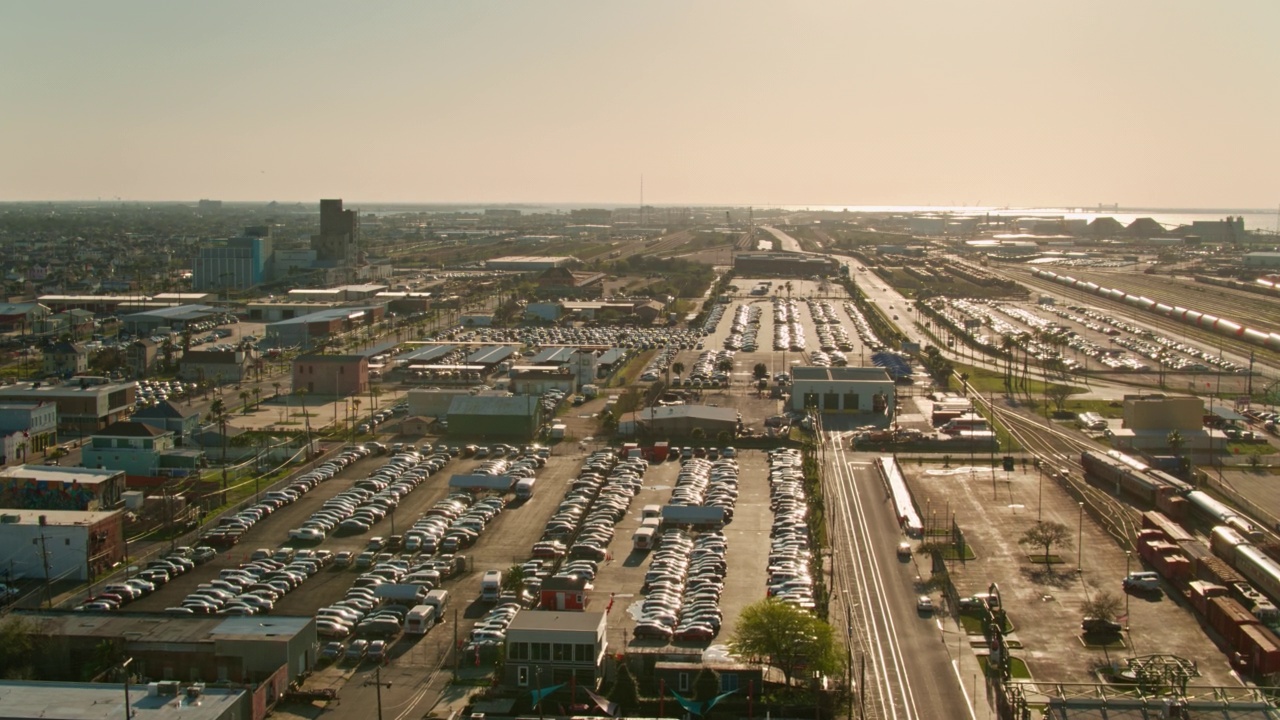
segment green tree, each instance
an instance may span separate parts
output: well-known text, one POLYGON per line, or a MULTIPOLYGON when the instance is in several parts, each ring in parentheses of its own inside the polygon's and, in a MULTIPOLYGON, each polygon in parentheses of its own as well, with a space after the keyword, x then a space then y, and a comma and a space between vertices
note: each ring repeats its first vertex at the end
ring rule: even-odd
POLYGON ((238 393, 242 403, 242 414, 246 415, 250 412, 251 408, 249 401, 251 394, 248 390, 242 390, 238 393))
POLYGON ((620 715, 628 715, 634 712, 639 706, 639 695, 636 681, 626 664, 620 664, 615 680, 606 697, 619 705, 620 715))
POLYGON ((521 591, 524 585, 525 574, 523 565, 519 563, 513 563, 504 574, 501 585, 503 590, 517 593, 521 591))
POLYGON ((737 626, 729 644, 731 651, 741 657, 772 666, 782 672, 789 688, 797 670, 801 668, 830 675, 838 673, 842 668, 843 656, 837 646, 834 632, 829 624, 807 611, 774 598, 769 598, 750 605, 743 609, 737 626))
POLYGON ((1073 390, 1071 386, 1062 383, 1046 384, 1046 396, 1054 405, 1059 412, 1065 411, 1066 403, 1073 390))
POLYGON ((221 436, 222 444, 222 461, 225 466, 227 458, 227 437, 226 428, 228 417, 226 408, 223 399, 220 397, 214 400, 210 405, 209 416, 214 423, 218 424, 221 436))
POLYGON ((1101 591, 1093 594, 1087 601, 1082 604, 1082 611, 1085 616, 1100 618, 1104 620, 1114 620, 1118 615, 1123 605, 1119 597, 1107 591, 1101 591))
POLYGON ((700 443, 706 439, 706 433, 704 429, 700 427, 694 427, 690 434, 692 440, 700 443))
POLYGON ((693 685, 694 697, 697 701, 703 702, 708 701, 716 697, 720 692, 720 678, 718 674, 710 668, 704 666, 695 678, 693 685))
POLYGON ((9 679, 29 679, 34 675, 30 660, 35 648, 35 644, 32 634, 35 628, 31 621, 24 617, 10 614, 0 621, 0 676, 9 679))
POLYGON ((766 379, 768 376, 768 366, 764 363, 756 363, 753 368, 753 377, 758 380, 761 379, 766 379))
POLYGON ((682 376, 684 372, 686 366, 681 362, 678 361, 673 363, 670 367, 671 372, 678 376, 682 376))
POLYGON ((1044 549, 1044 557, 1046 561, 1053 547, 1057 546, 1069 549, 1072 545, 1070 529, 1064 524, 1052 521, 1040 521, 1028 528, 1017 542, 1021 544, 1044 549))

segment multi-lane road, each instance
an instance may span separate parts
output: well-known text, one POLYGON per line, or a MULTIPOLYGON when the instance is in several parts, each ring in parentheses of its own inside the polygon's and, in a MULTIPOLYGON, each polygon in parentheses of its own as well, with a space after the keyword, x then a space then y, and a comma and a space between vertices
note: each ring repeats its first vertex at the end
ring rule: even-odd
POLYGON ((959 662, 970 653, 967 636, 942 611, 924 612, 917 609, 917 597, 928 592, 920 582, 931 575, 922 555, 905 558, 897 553, 898 542, 905 541, 886 490, 868 456, 847 452, 847 432, 827 429, 824 434, 826 508, 832 535, 832 616, 846 633, 853 676, 860 689, 853 712, 864 718, 911 720, 943 717, 976 718, 988 716, 983 704, 976 712, 970 695, 976 688, 965 689, 959 662))

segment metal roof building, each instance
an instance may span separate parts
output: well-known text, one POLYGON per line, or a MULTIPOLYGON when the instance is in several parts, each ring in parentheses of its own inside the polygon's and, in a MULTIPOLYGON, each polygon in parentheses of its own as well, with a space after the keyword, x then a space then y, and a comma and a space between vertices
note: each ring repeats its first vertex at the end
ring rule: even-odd
POLYGON ((802 411, 811 407, 823 412, 876 413, 892 409, 895 395, 895 385, 887 370, 877 367, 832 367, 796 366, 792 368, 793 379, 791 409, 802 411))
POLYGON ((124 715, 135 720, 248 720, 253 717, 249 693, 242 689, 204 688, 194 697, 188 697, 185 692, 179 695, 151 695, 147 685, 134 684, 131 689, 127 715, 124 706, 125 698, 122 686, 116 683, 45 682, 18 680, 2 680, 0 684, 0 703, 5 718, 16 720, 42 718, 46 720, 114 720, 124 715))
POLYGON ((483 347, 476 351, 466 358, 465 363, 473 365, 496 365, 509 357, 515 353, 515 348, 511 346, 501 345, 497 346, 489 346, 483 347))
POLYGON ((541 420, 541 401, 537 396, 525 395, 499 397, 480 395, 468 395, 452 398, 447 415, 450 436, 485 439, 490 438, 532 439, 538 430, 541 420))

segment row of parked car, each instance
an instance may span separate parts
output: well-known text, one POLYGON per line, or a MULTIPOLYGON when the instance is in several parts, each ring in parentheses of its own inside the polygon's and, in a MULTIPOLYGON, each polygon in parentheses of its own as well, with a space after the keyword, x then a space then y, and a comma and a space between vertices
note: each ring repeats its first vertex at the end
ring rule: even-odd
POLYGON ((806 349, 807 343, 803 327, 800 323, 798 306, 794 300, 775 298, 773 302, 774 335, 773 346, 775 351, 785 351, 789 349, 795 351, 802 351, 806 349))
POLYGON ((759 324, 762 312, 759 307, 740 304, 736 307, 730 333, 724 340, 724 348, 728 350, 754 352, 758 350, 758 338, 759 324))
MULTIPOLYGON (((193 569, 198 565, 213 559, 217 551, 207 545, 194 548, 180 546, 164 557, 153 560, 131 578, 105 585, 99 593, 87 598, 73 609, 79 611, 114 611, 131 602, 149 594, 172 579, 193 569)), ((9 600, 17 597, 17 588, 6 588, 0 600, 9 600)))
POLYGON ((259 501, 237 513, 221 518, 216 528, 200 536, 202 543, 216 547, 229 547, 238 543, 242 535, 263 518, 283 506, 294 502, 304 494, 335 475, 356 461, 371 454, 367 447, 355 446, 345 450, 312 470, 297 477, 284 488, 266 493, 259 501))
POLYGON ((271 611, 279 600, 332 562, 333 554, 327 551, 306 550, 297 552, 283 548, 270 557, 265 557, 269 550, 255 551, 250 560, 236 568, 223 569, 216 580, 201 584, 184 598, 181 604, 165 609, 170 614, 258 615, 271 611))
POLYGON ((647 638, 663 640, 709 640, 720 630, 721 618, 719 600, 727 567, 726 556, 727 544, 721 532, 698 533, 695 537, 685 530, 670 528, 662 532, 642 589, 645 596, 633 634, 637 638, 647 638))
POLYGON ((323 533, 346 534, 364 534, 397 507, 401 500, 428 478, 443 469, 451 460, 449 453, 436 453, 425 456, 416 451, 402 450, 366 478, 356 481, 351 488, 329 500, 304 523, 301 529, 312 529, 323 533))
POLYGON ((609 546, 615 536, 615 526, 627 512, 633 499, 643 485, 643 477, 648 468, 648 462, 640 458, 628 458, 619 462, 610 470, 593 501, 589 502, 589 509, 578 528, 568 552, 570 560, 586 560, 598 563, 607 559, 609 546))
POLYGON ((771 543, 767 566, 769 575, 767 595, 804 608, 815 608, 812 576, 810 570, 812 554, 807 520, 807 506, 800 451, 795 449, 780 449, 769 452, 770 503, 774 517, 771 530, 771 543))
POLYGON ((860 340, 867 350, 873 352, 879 351, 885 347, 873 330, 864 316, 854 303, 846 300, 843 305, 845 311, 853 323, 860 340))

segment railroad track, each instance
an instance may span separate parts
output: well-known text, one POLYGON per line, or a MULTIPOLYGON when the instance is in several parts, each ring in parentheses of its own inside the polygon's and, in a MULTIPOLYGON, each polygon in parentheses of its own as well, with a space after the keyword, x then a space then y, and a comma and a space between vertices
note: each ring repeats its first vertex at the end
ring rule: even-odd
POLYGON ((1079 437, 1076 433, 1059 428, 1036 416, 1030 416, 1013 409, 1000 407, 987 398, 975 394, 975 401, 986 408, 1024 450, 1040 460, 1042 472, 1049 473, 1070 494, 1089 508, 1091 514, 1117 542, 1122 548, 1131 549, 1140 525, 1140 515, 1136 509, 1102 489, 1092 485, 1085 479, 1078 458, 1084 450, 1106 451, 1103 447, 1079 437))

